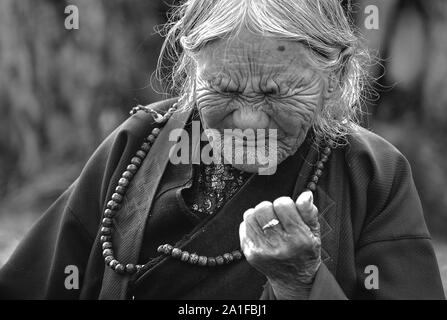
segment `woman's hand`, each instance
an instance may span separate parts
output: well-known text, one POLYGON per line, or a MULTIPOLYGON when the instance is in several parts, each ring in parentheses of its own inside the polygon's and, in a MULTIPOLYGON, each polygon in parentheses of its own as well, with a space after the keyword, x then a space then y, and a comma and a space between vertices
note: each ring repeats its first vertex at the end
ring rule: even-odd
POLYGON ((312 285, 316 273, 321 262, 321 250, 320 229, 318 221, 318 211, 313 202, 313 196, 311 191, 305 191, 298 198, 296 203, 289 197, 280 197, 272 203, 267 201, 262 202, 255 207, 247 210, 244 214, 244 219, 239 228, 241 247, 248 262, 267 277, 277 298, 282 299, 295 299, 306 298, 312 285))

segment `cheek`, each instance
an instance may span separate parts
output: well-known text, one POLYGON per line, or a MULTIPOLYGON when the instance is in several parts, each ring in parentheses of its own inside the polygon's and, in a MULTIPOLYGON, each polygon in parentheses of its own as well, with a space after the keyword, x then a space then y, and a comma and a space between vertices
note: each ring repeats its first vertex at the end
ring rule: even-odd
POLYGON ((310 127, 312 123, 318 108, 318 104, 313 102, 304 102, 303 100, 299 99, 294 100, 290 99, 291 100, 279 101, 274 104, 273 111, 271 116, 281 130, 286 134, 294 136, 300 133, 303 127, 310 127))
POLYGON ((307 132, 307 130, 312 124, 318 111, 321 108, 323 99, 320 90, 314 89, 316 90, 311 90, 285 98, 272 101, 272 111, 271 116, 282 131, 289 135, 294 136, 301 134, 303 130, 307 132))

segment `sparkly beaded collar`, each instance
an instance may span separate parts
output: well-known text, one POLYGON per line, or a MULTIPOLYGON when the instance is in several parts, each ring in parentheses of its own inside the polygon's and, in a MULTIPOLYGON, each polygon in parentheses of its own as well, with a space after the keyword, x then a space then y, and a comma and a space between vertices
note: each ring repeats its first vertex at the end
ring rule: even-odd
MULTIPOLYGON (((150 134, 146 137, 140 147, 131 159, 130 163, 122 174, 109 201, 107 203, 100 226, 102 252, 105 264, 118 274, 127 274, 131 275, 145 267, 145 265, 129 263, 125 264, 119 261, 115 255, 112 242, 114 226, 114 218, 121 205, 130 182, 134 177, 155 141, 160 132, 160 128, 154 128, 150 134)), ((224 253, 214 257, 210 257, 188 252, 175 247, 169 244, 163 244, 158 247, 157 251, 162 254, 179 260, 183 262, 202 267, 215 267, 234 262, 242 259, 243 255, 240 250, 224 253)), ((312 191, 316 191, 316 186, 323 172, 324 166, 331 152, 331 148, 325 145, 322 149, 322 155, 315 165, 315 170, 308 183, 306 189, 312 191)), ((174 103, 164 115, 162 115, 147 107, 141 106, 137 106, 130 111, 131 116, 139 111, 143 111, 152 115, 155 121, 161 125, 165 124, 178 107, 178 103, 174 103)))

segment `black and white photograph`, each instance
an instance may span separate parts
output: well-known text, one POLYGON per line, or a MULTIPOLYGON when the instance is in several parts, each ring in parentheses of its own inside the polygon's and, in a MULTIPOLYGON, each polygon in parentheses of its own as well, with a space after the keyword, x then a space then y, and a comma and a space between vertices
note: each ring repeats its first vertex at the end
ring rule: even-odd
POLYGON ((275 316, 277 300, 446 300, 447 284, 447 0, 0 0, 0 300, 166 300, 175 302, 162 307, 180 319, 265 318, 275 316))

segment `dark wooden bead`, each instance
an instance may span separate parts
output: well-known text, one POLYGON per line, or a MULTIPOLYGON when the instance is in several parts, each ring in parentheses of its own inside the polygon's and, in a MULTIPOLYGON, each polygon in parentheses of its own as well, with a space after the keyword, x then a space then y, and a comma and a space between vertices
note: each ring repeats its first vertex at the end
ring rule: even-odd
POLYGON ((205 256, 199 256, 198 261, 198 265, 202 266, 206 266, 207 264, 207 257, 205 256))
POLYGON ((160 134, 160 129, 158 128, 154 128, 151 133, 152 133, 152 135, 156 136, 154 137, 158 136, 159 132, 160 134))
POLYGON ((162 253, 164 253, 163 249, 163 245, 161 245, 157 248, 157 252, 162 253))
POLYGON ((127 170, 133 173, 134 175, 137 172, 138 168, 137 166, 133 164, 129 164, 126 168, 126 170, 127 170))
POLYGON ((327 147, 326 147, 323 149, 323 153, 328 156, 331 152, 331 148, 327 147))
MULTIPOLYGON (((189 256, 190 256, 189 252, 185 251, 183 251, 181 255, 180 259, 182 262, 186 262, 189 261, 189 256)), ((174 248, 173 252, 174 254, 174 250, 175 250, 174 248)))
POLYGON ((109 265, 113 270, 119 263, 116 259, 115 259, 111 261, 109 265))
POLYGON ((118 182, 119 186, 126 187, 129 185, 129 180, 125 178, 120 178, 118 182))
POLYGON ((317 169, 321 169, 320 170, 324 169, 324 163, 320 161, 318 161, 317 164, 317 169))
POLYGON ((233 261, 233 257, 231 253, 225 253, 224 255, 223 253, 223 258, 226 264, 228 264, 232 262, 233 261))
POLYGON ((168 244, 164 244, 166 245, 163 245, 163 250, 165 254, 171 254, 172 250, 173 250, 173 246, 168 244))
POLYGON ((176 108, 172 107, 168 109, 168 113, 171 114, 175 112, 176 110, 176 108))
POLYGON ((171 252, 171 255, 172 257, 177 259, 182 257, 184 252, 182 252, 182 250, 178 248, 173 248, 171 252))
POLYGON ((242 258, 242 253, 238 250, 233 251, 232 253, 234 260, 241 260, 242 258))
POLYGON ((116 265, 114 270, 119 274, 123 274, 125 273, 125 269, 124 265, 123 265, 119 263, 119 264, 116 265))
POLYGON ((112 240, 112 237, 110 236, 106 236, 104 235, 100 237, 101 244, 102 243, 107 242, 112 240))
POLYGON ((147 153, 150 149, 151 148, 150 144, 145 142, 145 143, 142 144, 140 148, 142 150, 147 153))
POLYGON ((109 265, 112 260, 114 260, 114 257, 112 256, 106 256, 104 260, 106 265, 109 265))
POLYGON ((104 211, 104 217, 109 218, 113 218, 115 214, 115 211, 112 210, 108 208, 104 211))
POLYGON ((130 180, 132 179, 134 175, 133 174, 133 173, 127 170, 124 173, 123 171, 122 177, 127 179, 130 180))
POLYGON ((107 249, 111 249, 113 246, 111 242, 109 241, 102 243, 102 248, 103 250, 107 249))
POLYGON ((101 227, 101 234, 104 235, 111 235, 112 233, 112 228, 106 227, 101 227))
POLYGON ((113 224, 113 220, 110 218, 103 218, 102 223, 103 226, 107 227, 111 227, 113 224))
POLYGON ((151 143, 152 145, 155 141, 156 137, 154 135, 150 134, 147 138, 147 141, 151 143))
POLYGON ((217 266, 218 265, 222 265, 226 262, 225 261, 223 257, 219 255, 220 256, 218 256, 215 258, 217 266))
POLYGON ((135 155, 141 159, 144 159, 146 156, 146 152, 142 151, 143 150, 138 150, 135 155))
POLYGON ((110 200, 107 204, 107 208, 113 210, 117 210, 119 208, 119 204, 113 200, 110 200))
POLYGON ((114 253, 112 249, 104 249, 102 253, 104 258, 108 256, 113 256, 114 253))
POLYGON ((316 189, 316 184, 314 182, 310 182, 307 186, 308 189, 312 191, 315 191, 316 189))
POLYGON ((216 266, 216 259, 213 257, 208 257, 207 260, 207 265, 210 267, 212 267, 216 266))
POLYGON ((141 163, 142 163, 141 159, 137 157, 133 157, 131 160, 131 164, 133 164, 138 167, 140 167, 141 163))
POLYGON ((321 160, 323 163, 327 162, 328 158, 328 156, 327 155, 323 155, 321 158, 321 160))
POLYGON ((321 176, 323 172, 322 170, 318 169, 315 171, 315 176, 320 177, 321 177, 321 176))
POLYGON ((120 194, 123 195, 124 195, 127 190, 125 187, 121 186, 117 186, 115 189, 115 192, 120 194))
POLYGON ((122 202, 123 198, 123 196, 118 193, 113 193, 111 199, 118 203, 122 202))
POLYGON ((127 264, 125 268, 127 273, 130 274, 134 274, 137 270, 136 266, 133 264, 127 264))
POLYGON ((196 264, 198 261, 198 255, 195 253, 194 253, 190 255, 188 263, 189 262, 191 264, 196 264))
POLYGON ((313 175, 311 179, 312 182, 317 183, 318 183, 319 177, 315 175, 313 175))

